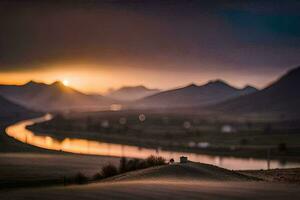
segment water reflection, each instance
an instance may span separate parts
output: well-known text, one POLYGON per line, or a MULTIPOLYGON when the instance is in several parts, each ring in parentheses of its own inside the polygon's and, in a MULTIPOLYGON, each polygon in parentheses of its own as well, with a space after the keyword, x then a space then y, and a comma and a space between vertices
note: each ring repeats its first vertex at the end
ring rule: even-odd
MULTIPOLYGON (((136 146, 123 145, 96 141, 83 139, 67 138, 61 141, 49 136, 42 136, 36 135, 31 131, 27 130, 26 127, 35 123, 43 122, 51 119, 51 115, 45 115, 44 117, 23 121, 6 128, 6 134, 24 143, 39 147, 46 149, 82 154, 110 156, 142 158, 145 158, 150 155, 159 155, 169 159, 173 158, 177 161, 181 155, 189 156, 187 157, 193 161, 201 162, 215 165, 229 169, 268 169, 268 164, 267 160, 259 159, 248 159, 214 156, 202 154, 168 151, 157 149, 143 148, 136 146)), ((283 168, 300 167, 300 163, 295 163, 287 162, 283 163, 272 159, 269 164, 271 168, 283 168)))

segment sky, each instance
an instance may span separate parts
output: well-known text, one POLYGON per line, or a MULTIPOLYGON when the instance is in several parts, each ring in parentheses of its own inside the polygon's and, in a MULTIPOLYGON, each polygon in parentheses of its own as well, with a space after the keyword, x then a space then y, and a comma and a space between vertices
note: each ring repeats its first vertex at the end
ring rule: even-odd
POLYGON ((290 69, 300 65, 300 2, 296 0, 254 0, 250 1, 218 0, 203 1, 197 0, 104 0, 100 1, 94 0, 52 1, 1 0, 0 5, 0 84, 22 84, 32 80, 49 83, 59 80, 68 81, 69 85, 85 92, 94 93, 102 93, 110 89, 125 86, 144 85, 151 88, 169 89, 193 83, 202 84, 210 80, 222 79, 237 87, 242 87, 248 84, 261 88, 269 84, 290 69))

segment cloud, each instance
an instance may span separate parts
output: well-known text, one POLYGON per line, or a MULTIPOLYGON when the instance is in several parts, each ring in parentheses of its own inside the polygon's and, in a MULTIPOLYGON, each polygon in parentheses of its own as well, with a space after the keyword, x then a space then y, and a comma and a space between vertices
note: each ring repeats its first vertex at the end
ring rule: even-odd
POLYGON ((81 63, 89 63, 103 67, 126 68, 124 67, 141 68, 148 70, 163 70, 186 71, 204 73, 208 71, 220 71, 224 70, 257 72, 262 69, 267 70, 277 70, 283 68, 288 68, 299 63, 300 44, 299 15, 293 11, 300 7, 296 0, 282 3, 278 1, 230 1, 212 1, 206 4, 199 1, 81 1, 66 1, 62 2, 52 1, 2 1, 0 7, 0 24, 1 28, 0 37, 0 71, 27 71, 41 69, 46 69, 67 63, 72 69, 72 64, 81 63))

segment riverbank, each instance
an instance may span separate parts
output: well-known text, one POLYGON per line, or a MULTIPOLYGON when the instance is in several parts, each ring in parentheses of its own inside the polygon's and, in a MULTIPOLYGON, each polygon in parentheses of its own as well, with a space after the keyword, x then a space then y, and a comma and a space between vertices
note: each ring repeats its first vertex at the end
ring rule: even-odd
MULTIPOLYGON (((4 153, 0 154, 1 172, 1 178, 0 183, 3 188, 11 187, 38 186, 45 186, 62 184, 65 177, 73 177, 80 172, 88 176, 91 176, 98 172, 101 166, 108 163, 117 163, 120 159, 106 156, 93 156, 79 155, 67 153, 44 150, 40 148, 32 147, 26 144, 20 143, 18 147, 15 145, 17 151, 20 148, 27 147, 34 149, 34 151, 39 151, 39 153, 34 152, 24 153, 27 151, 16 153, 4 153)), ((270 181, 270 178, 264 179, 262 171, 258 170, 259 171, 238 171, 238 173, 253 173, 248 175, 254 177, 264 180, 270 181)), ((297 168, 285 171, 279 173, 283 176, 283 172, 287 172, 284 176, 291 173, 291 170, 296 174, 300 172, 297 168)), ((276 181, 278 176, 277 172, 267 176, 275 178, 270 182, 276 181)), ((5 136, 11 143, 16 142, 12 137, 5 136)), ((291 178, 282 179, 284 183, 291 182, 291 178)), ((267 170, 265 174, 270 174, 267 170)))
POLYGON ((284 150, 280 151, 277 146, 249 146, 245 145, 229 146, 209 146, 204 148, 184 146, 177 144, 177 145, 162 141, 158 141, 154 138, 145 140, 142 138, 127 138, 120 134, 101 134, 93 132, 70 131, 50 130, 40 128, 38 125, 36 125, 27 127, 29 130, 34 131, 36 135, 45 135, 53 137, 59 140, 62 140, 66 138, 71 138, 86 139, 117 144, 129 145, 138 146, 143 148, 147 148, 163 150, 170 151, 177 151, 189 153, 205 154, 215 156, 245 158, 270 159, 277 160, 283 163, 283 164, 288 161, 293 162, 300 162, 300 147, 294 146, 284 150))
POLYGON ((300 129, 298 121, 282 121, 256 120, 248 121, 228 119, 219 119, 209 118, 199 115, 186 115, 171 113, 159 113, 147 111, 123 111, 111 112, 106 112, 71 113, 62 115, 55 115, 52 120, 27 127, 37 134, 52 137, 56 139, 62 140, 66 138, 73 138, 91 140, 117 144, 121 144, 168 151, 176 151, 225 157, 266 159, 276 160, 283 164, 286 162, 300 162, 300 129), (139 118, 141 112, 146 116, 145 120, 140 122, 139 118))
POLYGON ((58 154, 54 153, 50 154, 45 152, 21 152, 17 153, 0 153, 0 189, 2 188, 29 187, 44 186, 64 184, 65 179, 73 179, 79 172, 86 176, 91 177, 100 171, 101 167, 109 163, 116 165, 119 163, 119 158, 114 157, 96 156, 81 155, 62 153, 58 154))
POLYGON ((28 118, 38 117, 41 115, 29 115, 18 119, 2 121, 0 128, 0 189, 31 187, 43 187, 53 185, 63 185, 64 181, 64 178, 74 177, 76 174, 81 173, 91 176, 96 173, 101 169, 101 166, 111 163, 117 164, 120 159, 116 157, 96 156, 80 155, 58 151, 49 150, 26 144, 6 135, 5 130, 6 127, 19 121, 28 118))
POLYGON ((28 113, 22 115, 18 117, 10 118, 5 117, 5 120, 0 121, 0 153, 25 152, 45 153, 53 153, 53 151, 45 150, 31 145, 25 144, 8 136, 5 131, 6 128, 11 125, 23 120, 39 117, 43 116, 45 114, 39 113, 28 113))
MULTIPOLYGON (((54 151, 46 150, 18 142, 7 136, 3 136, 7 139, 8 143, 12 142, 12 144, 16 142, 17 146, 14 146, 14 150, 20 152, 16 153, 0 153, 0 178, 1 176, 0 185, 2 191, 11 188, 11 189, 28 187, 30 188, 41 187, 46 189, 50 186, 56 186, 63 185, 65 177, 75 177, 79 172, 90 178, 101 169, 101 166, 112 163, 118 166, 119 158, 100 156, 79 155, 54 151), (29 148, 30 152, 26 152, 24 147, 29 148)), ((291 179, 294 177, 299 177, 300 169, 277 169, 275 170, 261 170, 241 171, 237 171, 237 173, 246 175, 246 176, 260 179, 267 182, 276 183, 278 182, 286 184, 291 183, 298 183, 299 179, 291 179)), ((153 188, 153 183, 148 186, 153 188)), ((197 176, 200 174, 195 174, 192 176, 197 176)), ((177 184, 181 184, 179 179, 177 184)), ((78 187, 76 186, 68 186, 71 187, 78 187)))

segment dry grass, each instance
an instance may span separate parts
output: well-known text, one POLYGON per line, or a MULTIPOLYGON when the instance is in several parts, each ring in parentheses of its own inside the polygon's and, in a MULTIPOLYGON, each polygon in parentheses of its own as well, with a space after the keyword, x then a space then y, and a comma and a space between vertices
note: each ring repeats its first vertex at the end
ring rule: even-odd
POLYGON ((256 170, 238 171, 244 175, 256 177, 270 182, 291 183, 296 184, 300 184, 300 168, 296 168, 292 169, 281 169, 261 170, 256 170))

